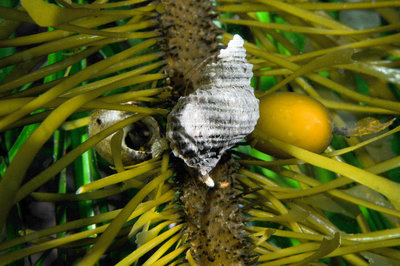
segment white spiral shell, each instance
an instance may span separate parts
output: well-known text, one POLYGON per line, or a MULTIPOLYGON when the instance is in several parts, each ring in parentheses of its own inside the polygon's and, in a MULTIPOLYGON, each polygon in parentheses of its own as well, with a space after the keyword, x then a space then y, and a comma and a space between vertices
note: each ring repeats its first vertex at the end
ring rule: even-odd
POLYGON ((198 169, 203 176, 207 176, 204 181, 210 186, 214 186, 212 181, 207 181, 208 174, 216 165, 225 151, 233 146, 253 131, 259 117, 259 100, 255 97, 253 88, 249 85, 253 75, 252 66, 246 59, 246 51, 243 46, 244 42, 240 35, 235 35, 226 49, 222 49, 214 62, 207 64, 201 74, 199 81, 195 86, 196 90, 192 94, 180 98, 168 116, 167 131, 167 137, 170 141, 171 149, 175 155, 183 159, 188 166, 198 169))
MULTIPOLYGON (((167 148, 165 139, 161 138, 158 122, 154 118, 149 116, 144 118, 140 121, 129 125, 123 128, 123 136, 121 146, 121 155, 123 164, 128 165, 135 164, 160 155, 167 148)), ((115 110, 109 110, 97 109, 92 115, 88 127, 90 137, 109 127, 133 115, 133 113, 115 110)), ((113 133, 97 144, 95 148, 99 155, 113 165, 113 157, 111 147, 111 140, 115 133, 113 133)))

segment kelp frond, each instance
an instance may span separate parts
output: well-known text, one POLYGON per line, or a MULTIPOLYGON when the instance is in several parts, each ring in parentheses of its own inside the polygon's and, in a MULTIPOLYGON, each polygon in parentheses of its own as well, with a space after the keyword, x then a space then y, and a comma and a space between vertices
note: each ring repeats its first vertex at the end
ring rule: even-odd
MULTIPOLYGON (((0 129, 1 135, 0 180, 0 227, 3 233, 0 248, 0 264, 21 263, 39 264, 57 261, 66 264, 163 265, 167 264, 234 265, 303 265, 318 262, 330 265, 400 265, 400 173, 399 124, 400 104, 399 1, 345 2, 258 0, 225 0, 215 1, 163 0, 77 1, 7 0, 0 5, 0 129), (205 186, 194 173, 161 144, 154 156, 132 164, 124 164, 121 156, 124 128, 150 117, 154 118, 163 138, 168 114, 179 97, 193 91, 203 65, 232 39, 234 33, 244 37, 248 61, 254 65, 252 84, 259 99, 281 90, 309 95, 318 100, 329 110, 335 129, 331 144, 323 154, 316 154, 256 130, 249 139, 228 152, 210 174, 218 186, 212 189, 205 186), (132 114, 91 136, 87 129, 94 109, 115 110, 132 114), (291 156, 287 159, 275 158, 252 147, 258 141, 268 142, 291 156), (100 157, 93 148, 110 136, 112 164, 100 157)), ((136 128, 139 139, 147 134, 136 128)))

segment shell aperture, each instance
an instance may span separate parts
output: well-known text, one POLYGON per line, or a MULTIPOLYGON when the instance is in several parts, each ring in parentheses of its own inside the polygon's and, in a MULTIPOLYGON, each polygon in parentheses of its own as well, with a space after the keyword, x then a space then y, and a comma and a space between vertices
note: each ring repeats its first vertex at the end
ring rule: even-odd
POLYGON ((211 188, 214 184, 208 174, 216 165, 225 151, 232 147, 253 131, 259 117, 259 101, 254 94, 254 90, 250 85, 250 81, 253 75, 252 66, 246 59, 246 51, 243 46, 244 42, 240 35, 235 35, 226 48, 221 50, 215 61, 206 65, 203 70, 192 94, 180 98, 168 116, 167 129, 167 137, 170 141, 170 145, 174 155, 182 158, 189 167, 198 169, 205 183, 211 188))
MULTIPOLYGON (((121 155, 123 164, 128 165, 135 164, 161 155, 161 154, 166 148, 166 140, 161 137, 158 122, 153 117, 149 116, 137 122, 129 125, 123 128, 123 136, 121 146, 121 155)), ((98 109, 92 114, 88 127, 90 138, 103 130, 135 114, 133 113, 123 111, 98 109)), ((113 164, 113 157, 111 149, 111 140, 115 133, 113 133, 94 146, 98 154, 111 164, 113 164)))

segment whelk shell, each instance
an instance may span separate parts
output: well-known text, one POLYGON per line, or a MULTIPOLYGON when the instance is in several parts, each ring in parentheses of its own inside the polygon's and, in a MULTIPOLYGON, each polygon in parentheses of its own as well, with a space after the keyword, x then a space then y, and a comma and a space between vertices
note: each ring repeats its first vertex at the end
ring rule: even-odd
POLYGON ((235 35, 226 48, 221 50, 215 61, 210 63, 205 66, 195 87, 196 89, 192 94, 180 98, 168 116, 167 129, 167 135, 172 150, 175 155, 183 159, 188 166, 198 169, 203 180, 208 186, 213 187, 214 183, 208 174, 216 165, 225 151, 232 147, 253 131, 259 117, 259 100, 255 97, 253 88, 249 85, 253 75, 252 66, 246 59, 246 51, 243 46, 244 42, 240 35, 235 35))
MULTIPOLYGON (((121 146, 122 163, 126 165, 138 163, 153 157, 159 156, 166 148, 165 139, 161 139, 158 122, 152 117, 146 117, 139 121, 123 128, 123 136, 121 146)), ((106 110, 100 109, 93 112, 89 124, 89 135, 92 136, 116 123, 133 115, 133 113, 114 110, 106 110)), ((113 165, 113 158, 111 150, 111 139, 115 132, 94 146, 100 156, 113 165)))

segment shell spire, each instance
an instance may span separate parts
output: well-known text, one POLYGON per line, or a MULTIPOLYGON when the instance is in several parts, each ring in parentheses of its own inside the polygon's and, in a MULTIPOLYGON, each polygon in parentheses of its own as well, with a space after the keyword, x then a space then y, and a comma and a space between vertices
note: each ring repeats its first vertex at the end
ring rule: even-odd
POLYGON ((259 117, 259 100, 255 97, 253 88, 249 85, 253 75, 252 66, 246 59, 246 51, 243 46, 244 42, 240 35, 235 35, 226 49, 221 49, 215 61, 208 64, 201 71, 200 78, 195 85, 196 90, 192 94, 180 98, 168 116, 167 129, 167 136, 170 141, 170 145, 174 155, 183 159, 188 166, 198 169, 203 180, 210 187, 214 186, 214 182, 208 174, 216 165, 225 151, 232 147, 253 131, 259 117))

